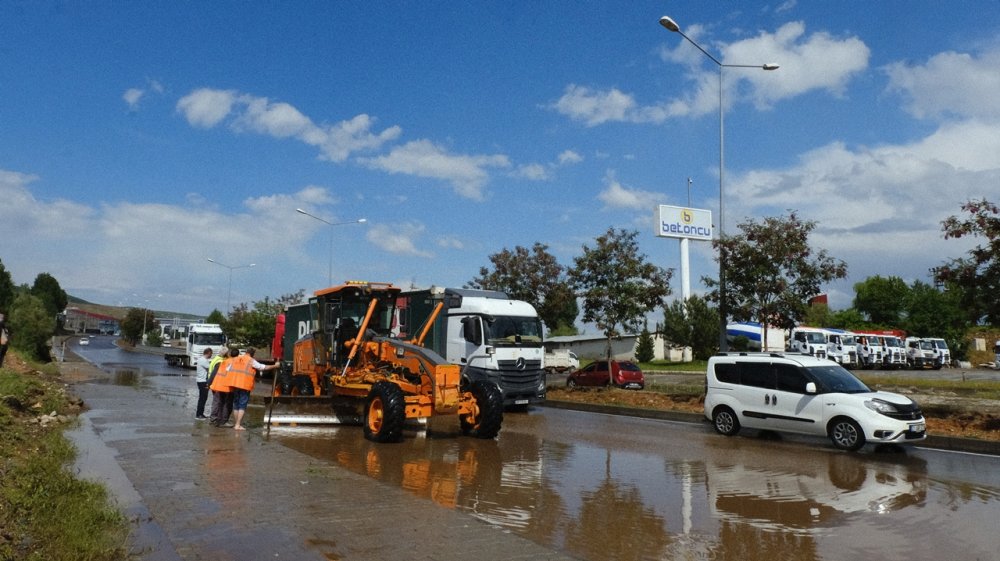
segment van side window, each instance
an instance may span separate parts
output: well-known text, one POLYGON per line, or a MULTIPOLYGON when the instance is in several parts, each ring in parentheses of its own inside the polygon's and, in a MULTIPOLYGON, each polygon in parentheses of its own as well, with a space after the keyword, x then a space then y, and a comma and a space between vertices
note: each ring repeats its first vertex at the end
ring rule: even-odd
POLYGON ((741 380, 743 385, 770 389, 774 389, 774 377, 771 363, 747 362, 741 364, 741 380))
POLYGON ((797 366, 789 364, 774 364, 776 376, 776 389, 780 391, 784 391, 802 394, 806 393, 805 389, 807 383, 807 379, 797 366))
POLYGON ((725 363, 719 362, 715 364, 715 374, 718 381, 726 383, 739 384, 739 371, 735 363, 725 363))

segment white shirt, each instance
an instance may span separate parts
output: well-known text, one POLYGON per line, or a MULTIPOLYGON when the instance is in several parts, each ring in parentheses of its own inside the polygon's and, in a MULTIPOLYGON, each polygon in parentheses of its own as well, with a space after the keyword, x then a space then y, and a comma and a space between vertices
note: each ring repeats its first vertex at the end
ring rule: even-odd
POLYGON ((208 371, 211 360, 203 355, 196 360, 196 382, 207 382, 208 376, 208 371))

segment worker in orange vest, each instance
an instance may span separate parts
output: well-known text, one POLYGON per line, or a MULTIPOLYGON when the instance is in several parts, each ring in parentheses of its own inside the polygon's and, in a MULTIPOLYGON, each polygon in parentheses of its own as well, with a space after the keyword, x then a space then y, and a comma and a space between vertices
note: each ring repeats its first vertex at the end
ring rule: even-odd
POLYGON ((255 347, 249 347, 244 355, 237 356, 226 366, 228 374, 228 382, 232 389, 233 397, 233 408, 235 416, 234 430, 240 431, 245 430, 241 423, 247 406, 249 402, 250 393, 254 387, 256 372, 276 369, 280 367, 280 363, 269 365, 262 364, 253 358, 256 351, 255 347))
POLYGON ((213 400, 209 423, 220 428, 228 421, 233 409, 233 396, 230 385, 228 366, 233 359, 239 356, 239 350, 235 348, 225 348, 218 356, 225 357, 214 367, 210 367, 210 388, 213 394, 213 400))

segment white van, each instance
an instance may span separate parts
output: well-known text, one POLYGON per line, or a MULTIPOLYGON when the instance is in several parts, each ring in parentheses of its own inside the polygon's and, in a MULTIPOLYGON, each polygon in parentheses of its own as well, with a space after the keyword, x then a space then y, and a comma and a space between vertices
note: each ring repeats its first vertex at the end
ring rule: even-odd
POLYGON ((731 436, 737 434, 742 427, 823 436, 829 436, 835 447, 846 450, 857 450, 867 443, 913 443, 926 439, 926 424, 920 407, 907 397, 889 392, 873 391, 843 367, 831 361, 805 355, 769 353, 728 353, 710 357, 707 368, 705 405, 704 413, 720 434, 731 436))

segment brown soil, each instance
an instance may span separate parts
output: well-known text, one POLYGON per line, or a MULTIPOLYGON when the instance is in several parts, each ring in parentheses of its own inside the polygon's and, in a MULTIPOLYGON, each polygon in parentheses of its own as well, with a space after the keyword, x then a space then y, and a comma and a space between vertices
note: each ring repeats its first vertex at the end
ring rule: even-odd
MULTIPOLYGON (((546 398, 554 400, 645 409, 703 413, 703 396, 676 395, 645 390, 639 391, 599 388, 585 388, 567 389, 549 387, 546 398)), ((929 435, 971 438, 985 440, 1000 441, 1000 416, 974 412, 953 412, 943 415, 926 417, 929 435)))

